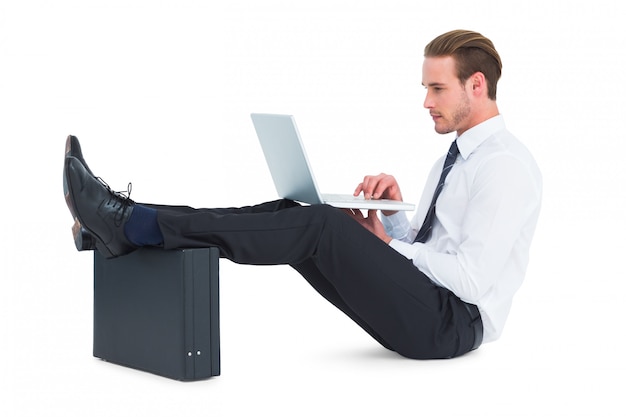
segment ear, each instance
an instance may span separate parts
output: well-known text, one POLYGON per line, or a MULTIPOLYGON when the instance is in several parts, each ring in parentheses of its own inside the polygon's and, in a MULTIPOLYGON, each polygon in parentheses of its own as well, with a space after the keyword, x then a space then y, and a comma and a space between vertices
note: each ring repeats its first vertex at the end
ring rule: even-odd
POLYGON ((472 93, 475 97, 479 97, 483 95, 486 96, 488 95, 488 87, 486 78, 482 72, 476 72, 467 79, 468 87, 472 93))

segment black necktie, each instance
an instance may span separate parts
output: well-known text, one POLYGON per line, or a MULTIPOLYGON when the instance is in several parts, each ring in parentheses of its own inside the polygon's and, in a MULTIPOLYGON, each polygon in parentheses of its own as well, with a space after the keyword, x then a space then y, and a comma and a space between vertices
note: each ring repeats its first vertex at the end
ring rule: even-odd
POLYGON ((442 172, 436 189, 433 196, 431 203, 424 221, 414 241, 423 243, 430 237, 433 225, 435 214, 436 201, 442 190, 445 180, 445 179, 455 162, 459 152, 456 141, 452 142, 444 163, 442 172))

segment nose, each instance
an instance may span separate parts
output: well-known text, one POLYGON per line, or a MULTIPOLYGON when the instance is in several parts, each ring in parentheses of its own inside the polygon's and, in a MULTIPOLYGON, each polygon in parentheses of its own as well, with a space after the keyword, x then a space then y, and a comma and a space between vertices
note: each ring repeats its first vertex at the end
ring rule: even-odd
POLYGON ((427 109, 430 109, 434 107, 433 101, 430 93, 428 89, 426 91, 426 95, 423 103, 423 107, 427 109))

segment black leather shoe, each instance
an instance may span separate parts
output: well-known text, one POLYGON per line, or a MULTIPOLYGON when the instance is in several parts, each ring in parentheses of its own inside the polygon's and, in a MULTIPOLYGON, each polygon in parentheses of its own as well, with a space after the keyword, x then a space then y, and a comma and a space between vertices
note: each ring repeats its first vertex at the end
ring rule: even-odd
POLYGON ((75 219, 75 223, 72 227, 72 232, 75 246, 78 251, 83 251, 96 250, 96 241, 90 233, 84 228, 83 228, 78 219, 75 219))
POLYGON ((78 159, 89 173, 89 174, 94 175, 90 169, 84 159, 81 148, 80 144, 77 137, 69 134, 66 141, 65 152, 65 157, 72 156, 78 159))
MULTIPOLYGON (((95 250, 95 239, 83 228, 81 226, 75 215, 71 206, 68 201, 68 206, 75 220, 75 222, 72 228, 72 232, 74 239, 75 245, 78 251, 95 250)), ((77 158, 91 175, 95 177, 84 159, 78 138, 72 135, 69 135, 66 140, 65 153, 65 157, 71 156, 77 158)), ((66 177, 64 173, 63 179, 64 195, 68 196, 68 187, 66 177)))
POLYGON ((95 247, 107 258, 112 258, 128 254, 137 248, 127 240, 124 231, 124 226, 132 213, 135 203, 127 196, 121 193, 112 191, 105 183, 94 177, 78 158, 71 156, 66 156, 64 167, 64 176, 67 186, 66 202, 78 223, 75 227, 79 233, 75 234, 75 243, 79 246, 76 239, 79 234, 81 238, 80 229, 84 229, 95 241, 95 247))

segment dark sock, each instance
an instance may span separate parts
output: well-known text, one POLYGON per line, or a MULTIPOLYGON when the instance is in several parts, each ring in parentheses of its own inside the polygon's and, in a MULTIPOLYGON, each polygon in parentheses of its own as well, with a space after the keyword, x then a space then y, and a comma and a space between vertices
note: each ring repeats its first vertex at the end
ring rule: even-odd
POLYGON ((130 217, 124 227, 125 235, 130 242, 138 246, 155 246, 163 243, 163 237, 157 222, 157 210, 152 208, 136 204, 130 217))

